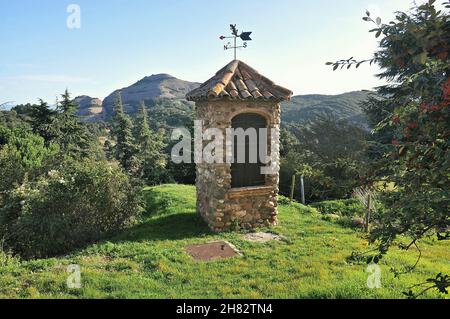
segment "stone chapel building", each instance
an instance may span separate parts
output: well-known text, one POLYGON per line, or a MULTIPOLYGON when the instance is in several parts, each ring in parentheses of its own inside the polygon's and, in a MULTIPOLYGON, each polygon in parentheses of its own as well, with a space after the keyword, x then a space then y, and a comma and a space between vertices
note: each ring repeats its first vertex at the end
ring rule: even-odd
MULTIPOLYGON (((219 128, 225 137, 227 128, 264 128, 268 128, 267 149, 269 154, 273 151, 272 158, 279 160, 279 138, 271 143, 273 131, 279 137, 280 121, 280 102, 289 100, 292 95, 291 91, 275 84, 242 61, 234 60, 217 72, 215 76, 204 83, 198 88, 188 93, 187 100, 196 102, 196 120, 203 120, 203 132, 209 128, 219 128)), ((279 189, 279 162, 272 174, 262 174, 261 167, 268 165, 260 162, 250 163, 247 157, 245 163, 226 163, 225 158, 223 163, 199 163, 196 167, 197 211, 213 231, 219 231, 277 225, 277 197, 279 189)), ((237 143, 233 142, 231 146, 224 145, 224 157, 228 152, 233 151, 231 157, 235 158, 237 143)), ((246 149, 252 147, 246 139, 246 149)))

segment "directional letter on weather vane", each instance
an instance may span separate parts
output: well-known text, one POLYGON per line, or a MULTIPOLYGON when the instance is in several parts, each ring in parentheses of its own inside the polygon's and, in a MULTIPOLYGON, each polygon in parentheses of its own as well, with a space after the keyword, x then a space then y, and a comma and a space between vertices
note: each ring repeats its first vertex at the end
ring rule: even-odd
POLYGON ((224 50, 234 49, 234 58, 236 61, 236 49, 241 48, 246 48, 247 46, 247 42, 243 42, 243 45, 239 46, 237 46, 237 38, 239 38, 243 41, 250 41, 252 40, 250 36, 253 32, 242 32, 240 35, 237 28, 235 24, 230 24, 230 28, 232 32, 232 36, 220 36, 221 41, 222 40, 227 39, 233 39, 234 43, 234 45, 233 45, 229 42, 224 46, 224 50))

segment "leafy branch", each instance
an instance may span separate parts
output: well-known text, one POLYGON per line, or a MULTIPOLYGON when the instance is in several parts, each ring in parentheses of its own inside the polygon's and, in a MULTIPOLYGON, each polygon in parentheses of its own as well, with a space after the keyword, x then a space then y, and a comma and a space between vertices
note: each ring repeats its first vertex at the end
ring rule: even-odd
MULTIPOLYGON (((373 58, 361 60, 357 60, 352 57, 348 59, 344 59, 333 62, 327 62, 326 65, 333 66, 333 72, 340 68, 341 69, 345 68, 350 69, 353 65, 357 70, 363 63, 368 63, 371 65, 377 62, 379 54, 375 53, 373 58)), ((366 11, 366 16, 362 18, 364 21, 374 23, 378 28, 370 30, 369 32, 376 32, 376 39, 383 33, 387 34, 384 30, 384 25, 382 25, 382 21, 380 17, 378 17, 374 20, 370 15, 370 11, 366 11)))
POLYGON ((408 299, 416 299, 423 295, 428 291, 433 289, 437 289, 441 293, 448 295, 448 289, 450 286, 450 276, 440 273, 434 278, 428 278, 425 282, 412 286, 408 292, 402 292, 408 299), (420 288, 421 290, 415 293, 412 291, 416 288, 420 288))
POLYGON ((393 272, 396 279, 397 278, 401 276, 401 275, 410 273, 411 272, 416 268, 420 261, 422 256, 422 252, 418 245, 417 244, 418 238, 415 238, 409 245, 405 246, 401 244, 399 245, 400 249, 407 251, 414 245, 416 249, 419 253, 418 257, 414 265, 410 266, 406 266, 403 271, 399 271, 394 268, 391 268, 391 272, 393 272))
POLYGON ((438 232, 437 235, 438 242, 439 241, 450 240, 450 232, 448 231, 444 234, 438 232))
MULTIPOLYGON (((437 240, 450 240, 450 231, 448 211, 448 178, 442 158, 448 156, 449 121, 447 108, 450 102, 450 37, 448 21, 448 13, 435 7, 435 0, 429 0, 421 5, 417 5, 408 13, 396 12, 396 19, 384 25, 380 18, 372 18, 368 11, 363 20, 376 26, 370 31, 377 38, 382 37, 379 42, 379 49, 370 59, 358 60, 352 57, 334 62, 327 62, 334 70, 359 66, 364 63, 377 64, 382 71, 377 77, 386 80, 388 84, 377 88, 377 94, 384 98, 377 100, 373 99, 368 101, 370 107, 366 109, 374 128, 373 132, 378 146, 375 154, 370 173, 365 182, 369 186, 381 180, 396 185, 396 191, 384 190, 380 195, 384 205, 383 213, 375 217, 374 226, 370 233, 370 243, 378 243, 379 255, 369 256, 353 253, 351 259, 361 262, 377 260, 386 253, 397 237, 402 235, 411 238, 411 243, 399 247, 405 251, 414 246, 418 252, 418 257, 416 262, 400 271, 392 269, 396 277, 414 271, 423 255, 417 242, 431 232, 437 234, 437 240)), ((447 275, 440 274, 414 287, 404 295, 415 299, 434 288, 446 294, 450 279, 447 275), (412 292, 420 287, 420 291, 412 292)), ((450 1, 446 1, 443 5, 450 9, 450 1)))

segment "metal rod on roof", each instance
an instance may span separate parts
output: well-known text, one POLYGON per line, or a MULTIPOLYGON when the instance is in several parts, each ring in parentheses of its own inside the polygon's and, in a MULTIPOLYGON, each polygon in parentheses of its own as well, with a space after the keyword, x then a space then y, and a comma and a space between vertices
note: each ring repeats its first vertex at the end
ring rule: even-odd
POLYGON ((247 46, 247 42, 244 42, 242 46, 238 46, 237 43, 237 38, 239 38, 244 41, 250 41, 252 40, 250 36, 253 32, 241 32, 239 35, 238 29, 237 29, 235 24, 230 24, 230 28, 232 32, 232 36, 221 36, 219 37, 221 40, 233 38, 234 45, 231 45, 230 41, 228 44, 224 45, 224 50, 234 49, 234 60, 238 59, 237 58, 237 48, 246 48, 247 46))

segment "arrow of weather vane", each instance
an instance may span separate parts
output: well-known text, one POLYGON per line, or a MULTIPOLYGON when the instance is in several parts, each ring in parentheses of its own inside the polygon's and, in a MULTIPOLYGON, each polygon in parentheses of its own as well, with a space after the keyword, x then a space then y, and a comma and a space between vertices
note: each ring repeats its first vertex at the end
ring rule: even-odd
POLYGON ((253 32, 241 32, 239 35, 239 32, 235 24, 230 24, 230 28, 232 32, 232 36, 220 36, 219 38, 222 40, 229 39, 233 39, 234 43, 232 46, 231 42, 229 42, 225 45, 224 46, 224 50, 234 49, 234 58, 236 61, 236 49, 241 48, 247 48, 247 42, 245 41, 250 41, 252 40, 250 36, 253 32), (237 38, 240 38, 243 42, 244 40, 243 45, 239 46, 237 44, 237 38))

